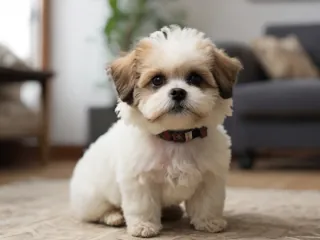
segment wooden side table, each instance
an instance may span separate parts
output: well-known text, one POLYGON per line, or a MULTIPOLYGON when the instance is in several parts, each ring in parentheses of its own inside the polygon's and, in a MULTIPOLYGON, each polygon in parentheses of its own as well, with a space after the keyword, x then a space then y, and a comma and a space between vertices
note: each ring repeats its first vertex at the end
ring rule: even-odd
POLYGON ((50 153, 49 152, 50 148, 49 135, 49 123, 50 119, 49 102, 49 90, 50 80, 54 73, 47 71, 35 71, 17 70, 9 68, 4 67, 0 67, 0 83, 16 82, 35 81, 39 82, 41 86, 41 111, 40 109, 41 114, 39 127, 37 132, 34 133, 34 136, 38 138, 39 145, 41 153, 41 159, 43 164, 46 164, 49 160, 50 153))

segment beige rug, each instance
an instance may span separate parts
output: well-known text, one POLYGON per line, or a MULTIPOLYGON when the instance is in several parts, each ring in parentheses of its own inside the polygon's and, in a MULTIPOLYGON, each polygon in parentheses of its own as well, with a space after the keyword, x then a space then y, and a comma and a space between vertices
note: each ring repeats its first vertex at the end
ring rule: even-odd
MULTIPOLYGON (((228 189, 228 197, 226 205, 226 215, 229 221, 229 227, 226 232, 218 234, 212 234, 197 232, 190 229, 186 219, 174 223, 166 224, 161 236, 153 239, 181 240, 202 239, 239 239, 254 240, 273 239, 294 240, 298 239, 309 240, 320 239, 320 192, 312 191, 289 191, 242 189, 228 189)), ((0 240, 27 240, 31 239, 42 240, 90 240, 135 239, 126 235, 124 228, 111 228, 101 225, 85 224, 73 219, 68 209, 68 183, 64 181, 51 181, 36 180, 27 182, 16 183, 0 187, 0 240)))

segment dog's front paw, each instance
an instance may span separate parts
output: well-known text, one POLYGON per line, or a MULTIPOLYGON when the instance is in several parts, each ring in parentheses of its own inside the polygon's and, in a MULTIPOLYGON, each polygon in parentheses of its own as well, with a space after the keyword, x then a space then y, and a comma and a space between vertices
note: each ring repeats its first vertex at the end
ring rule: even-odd
POLYGON ((148 238, 153 237, 159 234, 162 227, 159 225, 149 222, 139 222, 130 226, 130 224, 127 228, 128 233, 133 236, 136 237, 141 237, 148 238))
POLYGON ((195 219, 191 221, 191 223, 194 227, 196 230, 209 232, 213 233, 217 233, 223 231, 227 226, 227 222, 225 219, 221 218, 217 218, 213 219, 195 219))
POLYGON ((125 225, 125 220, 123 215, 121 211, 120 210, 118 211, 113 211, 105 214, 105 215, 102 220, 106 225, 115 227, 119 227, 125 225))

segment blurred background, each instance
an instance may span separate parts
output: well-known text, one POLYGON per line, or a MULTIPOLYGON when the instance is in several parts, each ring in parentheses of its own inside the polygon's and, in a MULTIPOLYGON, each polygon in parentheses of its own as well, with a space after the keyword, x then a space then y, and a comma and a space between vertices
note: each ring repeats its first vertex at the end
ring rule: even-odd
POLYGON ((229 55, 239 58, 244 66, 234 90, 234 116, 226 120, 225 125, 233 140, 233 160, 229 185, 300 188, 320 188, 320 93, 320 80, 319 76, 320 62, 320 0, 239 0, 235 1, 215 0, 58 0, 0 0, 0 183, 36 176, 57 178, 70 176, 73 166, 89 144, 106 131, 116 119, 114 112, 116 100, 115 93, 105 74, 105 66, 121 52, 128 50, 136 39, 168 24, 176 24, 196 28, 206 33, 219 47, 224 48, 229 55))

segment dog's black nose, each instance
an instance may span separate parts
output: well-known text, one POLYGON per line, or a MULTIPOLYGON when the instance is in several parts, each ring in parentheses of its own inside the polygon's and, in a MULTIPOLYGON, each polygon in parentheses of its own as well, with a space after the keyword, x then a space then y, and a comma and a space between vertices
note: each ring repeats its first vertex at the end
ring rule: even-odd
POLYGON ((173 88, 172 90, 171 88, 170 94, 171 98, 176 101, 181 101, 185 99, 187 95, 187 93, 184 89, 178 88, 173 88))

